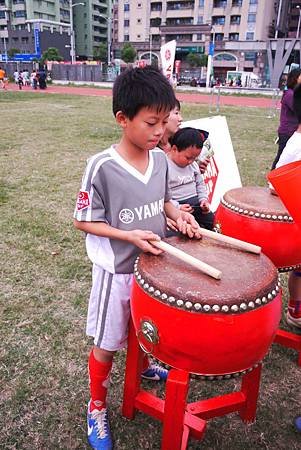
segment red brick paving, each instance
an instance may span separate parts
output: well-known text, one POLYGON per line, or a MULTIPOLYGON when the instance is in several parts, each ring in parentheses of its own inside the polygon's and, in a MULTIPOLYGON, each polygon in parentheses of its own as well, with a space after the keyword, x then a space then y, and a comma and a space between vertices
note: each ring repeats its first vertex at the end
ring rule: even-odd
MULTIPOLYGON (((70 86, 60 85, 62 86, 54 85, 49 85, 46 90, 34 90, 30 87, 23 87, 22 91, 27 91, 39 94, 65 94, 93 96, 99 96, 110 97, 113 91, 109 88, 107 89, 92 87, 70 86)), ((275 107, 275 106, 271 97, 256 97, 221 95, 220 98, 220 105, 249 107, 262 108, 266 108, 275 107)), ((177 92, 177 98, 181 101, 189 103, 206 104, 210 104, 211 100, 211 95, 205 95, 207 94, 193 92, 189 93, 185 93, 177 92)), ((12 83, 8 85, 8 91, 18 91, 18 86, 12 83)), ((213 108, 214 106, 215 108, 216 98, 215 96, 213 108)))

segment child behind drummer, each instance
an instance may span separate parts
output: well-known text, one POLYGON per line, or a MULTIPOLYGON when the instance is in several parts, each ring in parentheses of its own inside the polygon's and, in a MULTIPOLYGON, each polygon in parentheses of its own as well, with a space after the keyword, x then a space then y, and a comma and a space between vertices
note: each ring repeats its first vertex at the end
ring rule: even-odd
MULTIPOLYGON (((94 156, 89 160, 83 179, 75 211, 75 227, 85 232, 87 253, 93 263, 92 288, 89 303, 87 323, 87 335, 94 338, 94 345, 89 355, 90 400, 87 413, 88 439, 92 448, 99 450, 111 450, 112 442, 108 422, 106 404, 107 390, 114 352, 126 346, 130 309, 130 295, 134 262, 140 250, 157 255, 161 252, 150 242, 164 236, 166 231, 166 216, 175 221, 180 231, 191 236, 199 237, 198 225, 191 214, 178 209, 170 202, 171 196, 168 187, 168 169, 166 156, 162 150, 155 148, 163 135, 170 111, 175 105, 175 98, 173 90, 167 79, 156 69, 148 67, 127 70, 116 79, 113 89, 113 112, 117 122, 122 130, 122 135, 119 143, 94 156)), ((150 364, 146 358, 142 377, 152 380, 166 379, 167 371, 158 365, 150 364)))
POLYGON ((200 154, 204 143, 208 136, 208 132, 189 127, 178 130, 171 139, 171 149, 168 155, 169 181, 173 202, 180 210, 192 213, 200 226, 207 229, 212 230, 214 219, 214 215, 210 210, 206 186, 196 161, 200 154))
MULTIPOLYGON (((301 160, 301 85, 298 85, 294 91, 294 110, 299 124, 297 129, 288 141, 284 149, 276 166, 277 168, 291 162, 301 160)), ((291 325, 301 328, 301 269, 290 272, 289 281, 288 283, 290 299, 289 300, 287 316, 287 322, 291 325)))

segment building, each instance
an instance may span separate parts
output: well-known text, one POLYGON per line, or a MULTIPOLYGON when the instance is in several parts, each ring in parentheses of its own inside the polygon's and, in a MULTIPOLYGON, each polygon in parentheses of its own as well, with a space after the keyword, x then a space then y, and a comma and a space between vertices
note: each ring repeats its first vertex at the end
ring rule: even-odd
POLYGON ((159 52, 161 45, 173 39, 177 41, 176 59, 183 61, 181 66, 185 68, 185 58, 188 53, 207 53, 210 40, 215 42, 215 48, 213 62, 215 75, 224 79, 228 70, 235 70, 252 71, 258 74, 261 78, 265 78, 266 56, 266 42, 269 37, 274 37, 279 0, 140 0, 136 2, 125 0, 115 1, 114 13, 118 19, 118 29, 113 29, 113 43, 115 55, 120 56, 119 52, 125 42, 131 42, 138 52, 138 57, 142 59, 159 58, 159 52))
POLYGON ((0 0, 0 54, 5 54, 10 49, 14 48, 24 55, 36 54, 38 40, 40 53, 50 47, 56 47, 65 60, 70 60, 71 36, 71 29, 73 24, 75 40, 75 55, 80 59, 92 59, 94 50, 100 42, 107 43, 110 19, 110 1, 94 0, 73 1, 69 0, 0 0), (73 16, 70 21, 70 12, 73 16))
POLYGON ((78 55, 79 59, 92 59, 95 51, 101 42, 102 43, 107 44, 110 39, 111 13, 111 1, 93 0, 84 0, 84 5, 74 7, 74 25, 76 49, 76 55, 78 55))

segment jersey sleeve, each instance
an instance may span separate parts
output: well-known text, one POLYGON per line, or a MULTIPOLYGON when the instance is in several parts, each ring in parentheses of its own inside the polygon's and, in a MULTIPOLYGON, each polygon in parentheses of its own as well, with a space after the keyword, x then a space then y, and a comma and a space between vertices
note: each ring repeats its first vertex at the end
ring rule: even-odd
POLYGON ((74 218, 79 221, 83 221, 94 222, 94 221, 107 222, 104 197, 104 192, 105 192, 103 184, 104 178, 101 170, 95 171, 95 165, 88 162, 88 164, 82 180, 82 184, 78 194, 74 214, 74 218))

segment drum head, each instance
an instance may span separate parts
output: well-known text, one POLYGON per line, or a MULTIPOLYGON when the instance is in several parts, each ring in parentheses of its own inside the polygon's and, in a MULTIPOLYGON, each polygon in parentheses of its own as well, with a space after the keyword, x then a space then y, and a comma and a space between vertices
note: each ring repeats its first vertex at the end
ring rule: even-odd
POLYGON ((250 186, 248 187, 243 187, 230 190, 224 194, 223 198, 224 202, 228 203, 228 207, 234 206, 242 210, 241 213, 245 211, 257 213, 272 216, 290 216, 279 197, 271 194, 269 188, 250 186))
POLYGON ((184 305, 192 305, 191 310, 196 311, 195 304, 201 305, 201 309, 206 305, 208 312, 226 311, 241 312, 265 304, 277 295, 279 289, 277 269, 268 257, 262 254, 257 255, 238 250, 227 244, 218 243, 211 239, 194 240, 183 237, 173 237, 164 240, 170 244, 222 271, 221 280, 216 280, 170 255, 166 253, 156 256, 149 254, 141 254, 135 268, 135 277, 140 286, 158 300, 176 307, 184 305), (220 309, 223 304, 224 310, 220 309))

